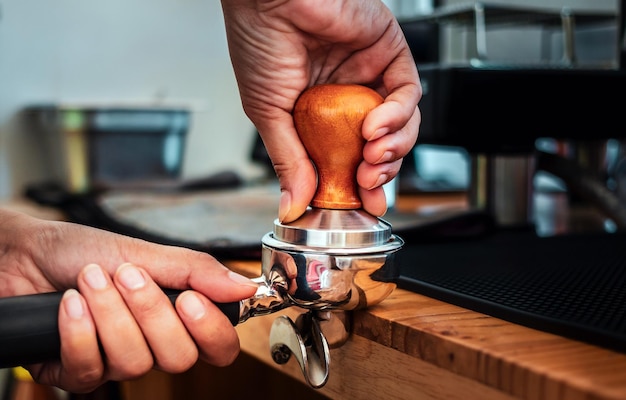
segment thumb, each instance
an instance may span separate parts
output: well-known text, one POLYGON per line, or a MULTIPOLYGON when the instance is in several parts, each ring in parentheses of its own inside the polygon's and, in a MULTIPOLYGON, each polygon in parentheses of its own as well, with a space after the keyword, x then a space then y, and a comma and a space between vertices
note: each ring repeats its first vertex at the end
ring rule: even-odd
POLYGON ((316 174, 315 169, 296 131, 291 114, 287 113, 279 119, 275 119, 273 123, 263 128, 258 129, 270 157, 280 184, 281 194, 278 213, 278 217, 281 222, 289 222, 293 221, 302 215, 311 201, 316 189, 316 174))

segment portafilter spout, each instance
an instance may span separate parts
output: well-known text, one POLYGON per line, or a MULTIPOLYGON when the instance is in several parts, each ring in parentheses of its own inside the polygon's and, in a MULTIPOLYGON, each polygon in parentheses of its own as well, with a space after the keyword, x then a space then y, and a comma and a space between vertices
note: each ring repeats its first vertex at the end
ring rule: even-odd
MULTIPOLYGON (((268 314, 294 305, 308 310, 294 322, 284 316, 277 318, 270 333, 270 350, 275 362, 284 363, 294 354, 308 383, 317 389, 327 383, 330 359, 329 348, 343 344, 349 334, 345 311, 372 306, 384 300, 395 288, 397 273, 394 255, 403 245, 403 240, 392 234, 390 224, 363 211, 356 183, 356 170, 362 159, 364 140, 361 133, 364 116, 384 100, 374 91, 361 85, 327 84, 312 87, 302 93, 295 105, 293 115, 296 129, 317 171, 318 187, 310 206, 300 218, 290 223, 274 222, 274 229, 262 238, 262 275, 254 280, 260 285, 255 295, 240 302, 217 305, 235 325, 255 316, 268 314)), ((57 316, 62 293, 48 293, 0 299, 0 368, 36 363, 60 357, 60 346, 57 316)), ((173 303, 181 291, 165 289, 166 293, 173 303)))

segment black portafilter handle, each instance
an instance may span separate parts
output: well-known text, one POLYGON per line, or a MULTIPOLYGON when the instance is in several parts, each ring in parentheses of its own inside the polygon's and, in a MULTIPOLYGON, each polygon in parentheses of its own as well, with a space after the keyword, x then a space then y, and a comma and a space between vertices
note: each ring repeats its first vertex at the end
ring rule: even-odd
MULTIPOLYGON (((63 292, 53 292, 49 293, 37 294, 4 298, 0 298, 0 368, 5 368, 38 363, 53 360, 58 360, 60 356, 60 338, 58 328, 58 312, 63 292)), ((233 325, 237 325, 240 317, 240 302, 233 302, 229 303, 215 303, 229 319, 233 325)), ((183 291, 168 289, 163 289, 173 305, 178 295, 183 291)))

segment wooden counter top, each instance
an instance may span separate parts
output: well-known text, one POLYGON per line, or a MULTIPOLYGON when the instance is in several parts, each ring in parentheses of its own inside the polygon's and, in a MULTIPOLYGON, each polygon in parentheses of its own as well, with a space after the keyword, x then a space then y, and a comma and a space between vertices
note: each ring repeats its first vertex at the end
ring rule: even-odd
MULTIPOLYGON (((397 289, 379 305, 352 313, 353 330, 349 341, 341 347, 331 350, 330 380, 318 393, 334 399, 516 399, 626 399, 626 354, 616 352, 508 322, 401 289, 397 289)), ((279 313, 250 319, 237 327, 240 336, 242 351, 281 372, 303 382, 303 378, 295 359, 282 366, 271 361, 268 339, 270 326, 278 315, 285 314, 295 318, 301 310, 293 307, 279 313)), ((260 275, 260 262, 231 262, 228 266, 251 277, 260 275)), ((47 214, 51 219, 55 214, 47 214)))
MULTIPOLYGON (((509 398, 530 399, 626 399, 626 355, 511 323, 401 289, 397 289, 379 305, 353 313, 353 331, 350 341, 340 348, 331 350, 331 365, 329 383, 319 391, 333 399, 370 399, 374 398, 397 399, 429 398, 452 399, 505 399, 509 398)), ((278 366, 271 361, 268 338, 270 326, 277 314, 251 319, 237 327, 241 340, 242 350, 303 382, 298 365, 292 359, 286 366, 278 366)), ((260 274, 260 266, 253 263, 234 263, 231 268, 253 276, 260 274)), ((290 309, 282 313, 295 318, 300 310, 290 309)))

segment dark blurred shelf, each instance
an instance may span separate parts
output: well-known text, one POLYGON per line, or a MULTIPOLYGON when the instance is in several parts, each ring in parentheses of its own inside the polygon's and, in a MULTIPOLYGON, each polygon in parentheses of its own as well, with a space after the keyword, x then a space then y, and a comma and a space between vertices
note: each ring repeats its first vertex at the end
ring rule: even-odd
POLYGON ((574 16, 577 25, 584 25, 601 24, 613 21, 618 17, 617 12, 599 11, 559 9, 554 9, 512 5, 495 4, 476 2, 477 3, 455 4, 438 8, 431 14, 412 18, 402 22, 433 22, 441 24, 450 24, 471 26, 475 24, 476 13, 481 11, 490 27, 515 24, 520 25, 539 25, 547 27, 561 27, 563 12, 570 12, 574 16))
POLYGON ((425 92, 419 104, 422 115, 419 139, 421 143, 461 146, 471 152, 491 153, 532 151, 536 139, 542 137, 577 139, 581 140, 619 138, 626 136, 621 97, 626 91, 626 71, 616 70, 560 68, 531 68, 507 65, 474 67, 466 65, 448 65, 433 64, 420 66, 420 76, 425 92))

